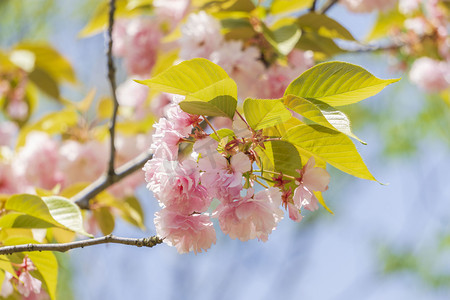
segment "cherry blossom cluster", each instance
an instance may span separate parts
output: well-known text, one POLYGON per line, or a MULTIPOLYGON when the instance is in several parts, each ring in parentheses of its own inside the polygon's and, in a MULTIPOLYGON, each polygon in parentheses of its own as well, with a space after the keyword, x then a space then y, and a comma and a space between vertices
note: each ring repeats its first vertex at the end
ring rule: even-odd
MULTIPOLYGON (((6 121, 0 124, 0 194, 35 193, 35 188, 40 188, 50 190, 58 186, 62 189, 77 183, 94 181, 106 171, 109 149, 105 142, 90 138, 82 140, 68 139, 62 141, 53 138, 47 133, 40 131, 32 131, 27 135, 25 145, 17 149, 13 149, 18 130, 14 122, 6 121)), ((146 134, 141 134, 130 136, 118 134, 116 140, 116 147, 117 151, 116 162, 117 167, 124 164, 146 150, 150 144, 150 136, 146 134)), ((144 182, 142 177, 138 172, 131 175, 124 180, 112 186, 109 190, 113 195, 119 198, 133 194, 136 187, 144 182)))
POLYGON ((36 297, 41 294, 41 290, 42 282, 31 275, 30 272, 36 270, 36 268, 30 259, 26 255, 21 264, 13 264, 16 268, 16 278, 9 272, 5 271, 5 278, 2 284, 0 295, 5 298, 9 297, 14 291, 14 286, 16 286, 17 291, 26 299, 40 299, 36 297))
MULTIPOLYGON (((179 9, 172 10, 163 10, 165 6, 158 2, 153 4, 157 7, 155 16, 149 17, 142 17, 130 20, 118 20, 114 30, 115 45, 113 50, 116 55, 124 58, 125 67, 129 75, 133 75, 134 79, 150 75, 157 58, 158 51, 167 51, 179 48, 179 60, 186 60, 198 57, 206 58, 220 66, 236 81, 239 88, 239 98, 243 99, 251 95, 261 98, 276 98, 282 96, 287 85, 300 74, 314 65, 313 53, 309 51, 292 50, 287 57, 287 65, 281 65, 276 61, 266 65, 261 59, 261 50, 257 40, 251 41, 245 45, 242 40, 226 40, 221 32, 221 26, 218 20, 203 11, 189 14, 185 23, 181 25, 181 36, 177 41, 169 43, 162 43, 168 12, 174 13, 178 16, 185 16, 188 11, 189 1, 175 1, 174 5, 179 9)), ((119 89, 132 90, 140 89, 132 86, 135 84, 129 80, 124 83, 125 87, 119 89)), ((172 19, 169 28, 173 28, 182 18, 172 19)), ((139 97, 135 99, 143 99, 139 97)))
POLYGON ((256 132, 250 129, 243 118, 238 114, 233 121, 234 135, 220 139, 215 127, 203 116, 192 115, 182 111, 178 104, 180 97, 174 96, 174 103, 169 106, 164 117, 156 124, 151 147, 154 156, 143 168, 148 189, 152 191, 162 209, 154 215, 157 233, 168 244, 177 248, 178 252, 183 253, 192 251, 196 253, 208 250, 217 239, 212 219, 217 219, 221 230, 232 238, 244 241, 252 239, 267 241, 269 234, 274 230, 284 214, 281 207, 288 209, 290 218, 298 222, 302 218, 300 209, 314 210, 318 209, 318 201, 313 192, 327 190, 330 177, 324 169, 315 167, 313 156, 303 168, 299 166, 298 177, 287 176, 273 171, 273 178, 262 177, 254 167, 258 158, 254 148, 263 147, 264 139, 260 131, 256 132), (295 181, 295 190, 286 186, 295 181), (276 183, 271 187, 267 186, 264 181, 276 183))

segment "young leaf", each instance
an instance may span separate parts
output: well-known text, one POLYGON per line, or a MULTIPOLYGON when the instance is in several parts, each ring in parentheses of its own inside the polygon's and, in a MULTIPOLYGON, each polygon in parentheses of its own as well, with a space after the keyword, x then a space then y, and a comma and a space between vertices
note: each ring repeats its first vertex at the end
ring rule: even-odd
POLYGON ((262 23, 263 27, 263 34, 266 39, 277 51, 283 55, 289 54, 296 45, 299 40, 301 36, 301 32, 297 25, 293 24, 286 25, 281 27, 274 30, 270 29, 262 23))
POLYGON ((67 228, 75 232, 88 236, 93 237, 83 229, 83 221, 82 217, 81 212, 78 206, 70 200, 66 198, 58 196, 52 196, 50 197, 42 197, 42 199, 48 207, 50 213, 55 220, 59 223, 63 225, 67 228))
MULTIPOLYGON (((302 161, 298 152, 296 148, 290 143, 285 141, 279 140, 281 141, 270 141, 265 143, 265 149, 257 148, 256 150, 260 156, 262 160, 262 164, 263 170, 281 172, 284 174, 292 176, 299 176, 297 170, 302 169, 302 161)), ((268 177, 272 177, 272 175, 268 175, 268 177)))
POLYGON ((286 134, 282 139, 291 143, 296 146, 299 151, 304 153, 309 156, 313 155, 317 160, 326 162, 342 171, 357 177, 370 180, 376 180, 367 168, 351 140, 345 135, 339 132, 327 128, 320 125, 307 125, 303 124, 288 130, 286 134))
POLYGON ((293 81, 290 84, 287 88, 284 95, 290 94, 308 99, 313 98, 324 102, 333 106, 342 106, 358 102, 376 94, 389 84, 399 81, 399 79, 391 79, 385 80, 377 78, 363 68, 352 64, 341 62, 325 62, 317 65, 306 71, 293 81))
POLYGON ((58 112, 49 113, 34 124, 28 125, 22 128, 17 139, 17 148, 25 145, 26 141, 26 137, 30 132, 34 130, 39 131, 43 131, 49 134, 54 134, 66 132, 68 127, 72 126, 76 124, 78 119, 78 116, 75 110, 71 110, 67 109, 67 110, 58 111, 58 112))
POLYGON ((313 2, 313 0, 298 0, 294 1, 290 0, 273 0, 270 9, 270 13, 273 14, 285 14, 300 10, 311 6, 313 2))
POLYGON ((243 106, 244 112, 245 117, 251 128, 257 130, 265 128, 274 126, 285 122, 291 118, 291 114, 285 107, 282 102, 282 99, 257 99, 247 98, 244 102, 243 106))
MULTIPOLYGON (((9 198, 5 205, 5 209, 25 214, 35 218, 41 220, 40 225, 45 226, 44 222, 52 224, 57 227, 61 227, 66 228, 84 235, 91 236, 83 230, 82 223, 81 213, 78 207, 71 201, 62 197, 54 196, 41 198, 34 195, 23 194, 19 195, 15 195, 9 198)), ((14 222, 32 222, 34 221, 30 218, 18 216, 19 220, 14 220, 14 222)))
POLYGON ((235 132, 234 134, 233 130, 227 128, 224 128, 217 130, 218 137, 216 134, 217 133, 211 133, 210 137, 219 142, 220 142, 220 140, 227 137, 231 137, 235 136, 235 132))
POLYGON ((314 57, 317 59, 324 59, 331 56, 335 55, 339 53, 346 52, 342 49, 330 38, 322 36, 315 32, 306 32, 305 30, 302 34, 298 42, 295 47, 302 50, 306 51, 310 50, 314 52, 314 57))
MULTIPOLYGON (((56 289, 58 273, 58 263, 53 253, 51 252, 24 252, 31 260, 36 267, 42 278, 47 287, 47 291, 51 299, 55 299, 56 293, 56 289)), ((30 244, 40 244, 33 239, 25 237, 12 237, 6 239, 2 241, 3 245, 7 246, 11 245, 30 244)))
POLYGON ((313 191, 313 192, 316 197, 318 201, 330 214, 334 215, 334 213, 326 204, 321 192, 317 191, 313 191))
POLYGON ((284 104, 290 109, 311 121, 323 126, 343 133, 355 139, 364 144, 366 144, 351 132, 350 121, 344 113, 325 103, 314 99, 309 99, 309 100, 291 95, 284 96, 284 104))
POLYGON ((186 99, 180 103, 180 107, 185 111, 192 114, 215 116, 223 116, 233 118, 237 103, 237 87, 235 83, 221 67, 203 58, 195 58, 171 67, 165 71, 150 79, 146 80, 135 80, 138 82, 146 85, 153 89, 174 94, 185 95, 186 99))
POLYGON ((313 13, 315 12, 311 12, 301 16, 297 19, 297 23, 302 30, 312 31, 317 33, 321 36, 329 38, 336 38, 350 40, 355 41, 355 39, 349 31, 339 23, 333 19, 323 14, 313 13))

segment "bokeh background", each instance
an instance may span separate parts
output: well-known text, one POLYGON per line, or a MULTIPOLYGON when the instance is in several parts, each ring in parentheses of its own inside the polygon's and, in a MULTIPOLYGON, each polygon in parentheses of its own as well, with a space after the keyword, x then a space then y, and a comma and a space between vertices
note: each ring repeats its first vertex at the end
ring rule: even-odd
MULTIPOLYGON (((241 242, 219 234, 217 242, 207 253, 179 255, 174 248, 163 245, 150 249, 145 249, 115 245, 98 246, 72 251, 69 256, 61 256, 64 262, 61 274, 60 299, 334 299, 450 299, 450 117, 448 104, 436 95, 427 95, 408 82, 407 75, 394 70, 387 55, 370 53, 340 55, 334 59, 359 64, 381 78, 404 77, 398 84, 392 85, 376 96, 347 108, 356 135, 367 142, 368 146, 356 145, 372 173, 384 185, 355 178, 329 167, 332 178, 329 190, 323 195, 335 214, 331 215, 323 209, 308 213, 300 224, 284 219, 265 244, 257 241, 241 242)), ((103 35, 83 39, 77 38, 77 34, 87 22, 93 11, 93 2, 86 0, 30 0, 22 1, 0 0, 0 46, 5 49, 22 40, 47 40, 73 64, 82 85, 63 88, 62 94, 73 101, 81 100, 90 89, 96 88, 98 95, 108 95, 103 35)), ((118 220, 114 234, 121 236, 139 237, 154 234, 153 213, 158 209, 156 200, 143 186, 138 193, 146 213, 147 233, 118 220)), ((359 15, 351 14, 341 7, 335 5, 329 15, 342 23, 358 40, 363 38, 375 20, 375 16, 370 14, 359 15)), ((57 103, 42 100, 38 115, 59 108, 57 103)), ((125 80, 125 73, 119 67, 118 81, 125 80)))

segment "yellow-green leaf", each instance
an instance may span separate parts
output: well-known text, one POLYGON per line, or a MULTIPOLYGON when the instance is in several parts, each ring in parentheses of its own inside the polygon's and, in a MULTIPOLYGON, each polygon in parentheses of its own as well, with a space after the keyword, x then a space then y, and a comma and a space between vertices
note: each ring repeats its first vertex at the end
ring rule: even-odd
MULTIPOLYGON (((58 273, 58 264, 56 258, 52 252, 24 252, 31 260, 36 267, 42 278, 47 287, 47 291, 51 299, 55 299, 56 293, 56 289, 58 273)), ((3 241, 3 245, 10 245, 33 244, 40 244, 33 239, 24 237, 12 237, 3 241)))
POLYGON ((352 64, 341 62, 325 62, 317 65, 306 71, 289 84, 285 92, 285 96, 290 94, 308 99, 311 98, 319 100, 333 106, 340 106, 355 103, 374 95, 381 91, 385 87, 390 84, 398 81, 400 79, 389 79, 387 80, 379 79, 363 68, 352 64))
POLYGON ((30 74, 29 72, 29 77, 30 81, 34 83, 39 89, 39 90, 43 92, 49 96, 55 99, 60 100, 60 93, 58 84, 53 77, 52 77, 44 70, 38 67, 36 67, 30 74))
POLYGON ((302 32, 300 39, 295 47, 304 51, 310 50, 314 52, 314 57, 319 60, 322 60, 328 57, 333 56, 339 53, 345 52, 330 38, 322 36, 315 32, 308 32, 304 31, 306 32, 302 32))
POLYGON ((35 56, 35 68, 38 68, 46 72, 55 82, 59 83, 63 81, 71 83, 75 83, 77 82, 74 69, 72 67, 69 61, 50 45, 45 43, 28 42, 24 42, 19 44, 14 47, 14 51, 20 50, 24 50, 32 52, 35 56))
POLYGON ((111 234, 114 229, 115 225, 115 222, 114 217, 111 213, 110 209, 106 207, 100 207, 100 208, 93 210, 94 216, 103 234, 106 235, 111 234))
POLYGON ((274 126, 285 122, 291 118, 291 114, 285 107, 282 102, 282 99, 257 99, 247 98, 244 102, 243 106, 244 112, 245 117, 251 128, 257 130, 274 126))
POLYGON ((367 41, 369 41, 386 37, 387 33, 392 29, 396 27, 402 28, 406 17, 402 14, 396 9, 386 12, 378 12, 377 20, 376 20, 374 25, 371 31, 366 38, 367 41))
POLYGON ((290 109, 311 121, 331 129, 339 131, 355 139, 364 144, 366 144, 351 132, 350 121, 344 113, 329 105, 318 100, 312 99, 307 100, 303 98, 291 95, 286 95, 284 98, 284 104, 290 109))
POLYGON ((286 134, 282 139, 291 143, 296 146, 298 150, 308 156, 313 155, 317 160, 326 162, 342 171, 357 177, 370 180, 375 180, 360 156, 356 148, 350 139, 344 134, 316 124, 310 125, 303 124, 288 130, 286 134))
POLYGON ((39 131, 43 131, 51 135, 66 132, 68 128, 75 125, 78 120, 78 116, 76 111, 68 109, 56 112, 50 113, 45 116, 35 123, 33 124, 24 126, 19 134, 17 141, 17 148, 24 146, 26 141, 26 137, 30 132, 34 130, 39 131))
POLYGON ((318 201, 330 214, 334 215, 334 213, 326 204, 321 192, 317 191, 313 191, 313 192, 316 197, 318 201))
POLYGON ((263 24, 263 34, 266 39, 277 51, 283 55, 289 54, 294 48, 298 42, 301 36, 301 32, 296 24, 285 25, 278 28, 274 30, 269 29, 268 27, 263 24))
POLYGON ((97 105, 97 115, 102 119, 107 119, 111 118, 113 110, 113 103, 112 99, 108 98, 103 98, 101 99, 100 99, 97 105))
POLYGON ((297 23, 302 30, 312 31, 317 33, 321 36, 331 38, 336 38, 350 40, 354 41, 355 40, 351 33, 344 27, 339 23, 333 19, 323 14, 319 14, 314 12, 310 12, 301 16, 297 19, 297 23))
POLYGON ((174 94, 185 95, 186 99, 180 103, 180 107, 185 111, 192 114, 215 116, 224 116, 233 118, 237 103, 237 87, 235 83, 221 67, 203 58, 195 58, 171 67, 165 71, 150 79, 146 80, 135 80, 138 82, 146 85, 153 89, 174 94))
POLYGON ((273 14, 284 14, 289 13, 303 9, 311 7, 313 0, 294 0, 296 1, 290 0, 273 0, 270 9, 270 13, 273 14))
POLYGON ((48 222, 39 218, 22 213, 14 212, 2 216, 0 219, 0 228, 4 229, 7 228, 48 228, 56 226, 54 223, 48 222))
POLYGON ((52 196, 48 197, 42 197, 42 199, 48 207, 50 213, 54 219, 65 227, 75 232, 88 236, 93 237, 93 236, 86 232, 83 227, 83 221, 80 209, 75 203, 68 199, 60 196, 52 196))

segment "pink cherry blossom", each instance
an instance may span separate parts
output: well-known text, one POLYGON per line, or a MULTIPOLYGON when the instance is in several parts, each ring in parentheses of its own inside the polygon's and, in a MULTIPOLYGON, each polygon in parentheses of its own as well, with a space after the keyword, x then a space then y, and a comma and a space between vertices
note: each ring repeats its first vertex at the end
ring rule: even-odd
POLYGON ((415 11, 419 9, 419 6, 422 1, 423 0, 399 0, 399 10, 402 14, 406 15, 410 15, 411 14, 415 11))
POLYGON ((230 203, 222 204, 217 208, 217 215, 222 231, 234 239, 238 238, 243 241, 257 238, 258 240, 267 241, 269 235, 275 228, 277 224, 283 217, 283 212, 279 207, 281 203, 281 192, 276 188, 270 188, 253 195, 254 189, 248 189, 246 196, 230 203))
POLYGON ((320 191, 322 192, 327 190, 330 179, 330 176, 327 171, 323 169, 318 167, 314 167, 315 163, 315 160, 313 156, 311 156, 307 163, 300 172, 299 185, 294 192, 293 201, 295 206, 299 209, 304 208, 312 211, 317 210, 319 206, 318 200, 312 191, 320 191))
POLYGON ((0 160, 0 194, 5 194, 9 195, 13 194, 18 193, 21 191, 25 192, 24 186, 27 184, 19 179, 13 171, 10 164, 8 162, 0 160), (22 189, 18 189, 20 185, 22 189))
POLYGON ((22 264, 19 265, 19 270, 17 271, 18 279, 17 289, 20 294, 26 298, 31 297, 36 297, 41 291, 41 285, 42 285, 41 281, 31 276, 30 271, 37 270, 31 261, 26 255, 23 260, 22 264))
POLYGON ((12 147, 13 142, 18 132, 18 128, 16 124, 13 122, 7 121, 5 121, 0 123, 0 146, 7 146, 12 147))
POLYGON ((107 163, 109 156, 109 150, 106 144, 95 140, 91 140, 84 143, 72 140, 69 140, 64 142, 59 151, 61 157, 60 164, 60 168, 66 177, 65 186, 69 186, 75 183, 92 181, 98 178, 106 169, 107 163))
POLYGON ((152 159, 144 166, 145 176, 148 183, 147 188, 154 192, 155 196, 167 209, 188 215, 195 212, 199 213, 207 210, 212 200, 204 186, 200 184, 200 174, 196 163, 191 160, 186 160, 181 163, 177 161, 170 161, 162 159, 156 160, 152 159))
POLYGON ((113 32, 115 38, 114 54, 119 56, 124 57, 125 66, 129 74, 144 76, 148 76, 150 73, 152 68, 156 61, 157 51, 160 44, 160 40, 162 36, 159 23, 153 19, 149 18, 136 18, 128 21, 122 20, 116 25, 113 32))
POLYGON ((210 248, 216 241, 216 236, 214 228, 209 216, 200 214, 188 215, 180 214, 167 209, 163 209, 156 213, 154 221, 158 236, 163 237, 165 243, 176 247, 179 253, 187 253, 191 251, 195 253, 201 252, 210 248))
POLYGON ((395 6, 397 1, 389 0, 340 0, 340 4, 341 3, 346 6, 347 9, 353 12, 360 13, 367 13, 378 10, 383 11, 385 11, 395 6))
POLYGON ((155 13, 158 17, 168 21, 172 23, 172 26, 174 26, 187 14, 191 0, 154 0, 152 3, 155 9, 155 13))
POLYGON ((150 108, 153 114, 159 118, 164 116, 166 112, 168 105, 171 103, 172 99, 171 95, 166 93, 160 93, 159 95, 152 99, 150 106, 150 108))
POLYGON ((197 57, 201 57, 208 58, 212 52, 218 49, 223 41, 223 37, 220 31, 220 25, 217 20, 202 10, 198 13, 189 15, 187 21, 181 28, 182 35, 180 39, 180 50, 179 57, 185 60, 197 57))
POLYGON ((149 89, 146 85, 140 84, 134 81, 133 79, 140 79, 138 78, 134 78, 132 79, 130 78, 118 86, 117 91, 117 97, 118 101, 121 106, 131 107, 137 109, 141 109, 144 105, 148 95, 149 89))
POLYGON ((6 271, 5 272, 5 277, 1 287, 0 296, 6 298, 14 292, 14 289, 12 284, 11 281, 13 279, 13 275, 10 273, 6 271))
POLYGON ((223 43, 220 48, 219 48, 210 55, 210 60, 223 68, 237 83, 239 98, 243 99, 247 97, 255 95, 259 86, 257 83, 259 79, 263 74, 265 69, 264 65, 260 59, 260 52, 258 48, 254 47, 248 47, 244 48, 242 40, 232 40, 223 43))
POLYGON ((212 153, 213 154, 201 158, 199 161, 199 167, 204 172, 201 176, 201 182, 208 190, 211 196, 218 199, 223 202, 230 202, 240 197, 240 193, 242 189, 243 174, 251 170, 251 161, 244 153, 240 152, 232 156, 229 161, 218 152, 212 153))
POLYGON ((426 57, 421 57, 414 62, 411 68, 409 75, 411 81, 416 84, 421 88, 428 92, 438 92, 447 88, 450 86, 450 63, 443 61, 439 61, 426 57))
POLYGON ((23 179, 28 184, 46 189, 51 189, 58 184, 62 184, 64 180, 64 174, 58 170, 59 159, 57 142, 51 139, 49 135, 43 132, 33 131, 26 137, 26 143, 18 152, 12 163, 13 168, 18 177, 23 179))
MULTIPOLYGON (((125 136, 121 134, 116 135, 115 143, 117 156, 116 157, 116 165, 119 167, 146 151, 150 145, 151 136, 147 134, 139 134, 131 136, 125 136)), ((110 187, 108 191, 118 198, 124 198, 122 197, 133 195, 136 188, 145 182, 144 178, 140 171, 136 171, 110 187)))

